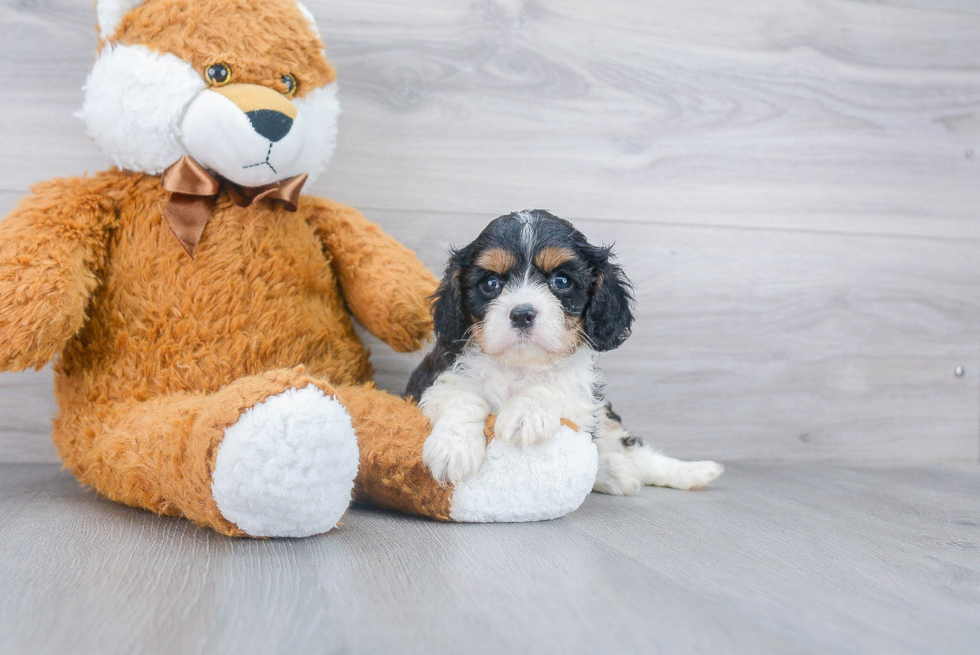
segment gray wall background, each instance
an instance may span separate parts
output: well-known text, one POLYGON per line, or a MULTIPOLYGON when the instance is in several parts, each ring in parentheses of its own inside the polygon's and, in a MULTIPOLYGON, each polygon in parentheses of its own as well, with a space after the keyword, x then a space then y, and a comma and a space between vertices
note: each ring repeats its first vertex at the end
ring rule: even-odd
MULTIPOLYGON (((669 452, 684 457, 897 460, 980 459, 980 3, 975 0, 740 0, 620 0, 454 1, 308 0, 339 72, 343 113, 338 151, 327 175, 311 191, 357 207, 415 250, 433 270, 441 270, 448 245, 468 242, 492 217, 521 208, 545 207, 575 222, 595 241, 616 242, 621 261, 637 287, 639 316, 634 336, 622 349, 603 357, 610 396, 631 427, 669 452)), ((81 86, 95 53, 94 11, 90 0, 0 0, 0 215, 5 214, 35 181, 97 170, 109 165, 71 113, 81 105, 81 86)), ((56 462, 48 434, 54 410, 50 371, 0 375, 0 462, 56 462)), ((380 385, 399 390, 419 356, 399 356, 371 341, 380 385)))

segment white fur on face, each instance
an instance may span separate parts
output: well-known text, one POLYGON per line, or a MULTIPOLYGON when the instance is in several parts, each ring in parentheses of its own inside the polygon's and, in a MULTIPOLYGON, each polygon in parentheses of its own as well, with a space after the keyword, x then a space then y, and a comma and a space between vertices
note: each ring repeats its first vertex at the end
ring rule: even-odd
POLYGON ((182 141, 188 153, 203 165, 235 183, 247 186, 259 186, 305 173, 314 178, 321 173, 332 155, 336 140, 337 120, 339 113, 335 85, 328 85, 295 102, 299 111, 288 133, 281 140, 273 142, 257 133, 244 112, 229 99, 211 90, 201 92, 188 107, 180 127, 182 141))
MULTIPOLYGON (((249 186, 258 186, 270 181, 279 172, 270 161, 273 150, 285 145, 286 157, 294 159, 299 145, 294 138, 288 144, 274 143, 254 131, 245 113, 229 99, 209 89, 200 93, 188 107, 180 126, 182 142, 190 155, 207 168, 238 184, 249 186)), ((289 138, 288 133, 283 142, 289 138)))
POLYGON ((570 339, 565 313, 560 301, 550 290, 544 282, 535 282, 525 279, 508 284, 497 298, 488 307, 482 326, 481 347, 486 354, 499 358, 505 363, 512 366, 544 365, 557 357, 570 355, 569 347, 570 339), (523 332, 512 325, 510 315, 512 309, 526 304, 535 310, 536 316, 531 328, 523 332))
POLYGON ((85 99, 79 115, 85 122, 89 133, 116 166, 125 170, 158 174, 187 153, 179 139, 179 123, 187 106, 207 86, 201 76, 187 63, 171 54, 157 54, 142 46, 109 46, 102 50, 84 86, 85 99))
POLYGON ((304 117, 305 126, 303 130, 303 150, 286 172, 287 177, 305 173, 309 176, 309 185, 326 169, 335 150, 338 130, 338 121, 341 110, 337 95, 337 84, 333 83, 324 87, 315 89, 304 97, 293 100, 298 109, 298 117, 304 117))
POLYGON ((80 115, 85 121, 90 134, 117 167, 125 170, 158 174, 185 155, 190 155, 217 174, 241 185, 256 186, 307 173, 311 184, 325 169, 335 149, 339 108, 335 84, 316 89, 303 98, 294 100, 298 113, 290 132, 278 142, 272 142, 257 134, 245 114, 228 99, 209 90, 201 75, 186 62, 170 54, 157 54, 142 46, 116 46, 108 46, 101 52, 85 87, 85 100, 80 115))

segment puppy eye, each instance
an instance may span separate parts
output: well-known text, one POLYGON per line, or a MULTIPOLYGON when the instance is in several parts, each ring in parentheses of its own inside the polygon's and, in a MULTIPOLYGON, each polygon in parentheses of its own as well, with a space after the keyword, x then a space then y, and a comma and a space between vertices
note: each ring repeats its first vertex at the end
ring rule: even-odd
POLYGON ((232 76, 232 72, 229 66, 223 63, 216 63, 208 67, 205 72, 205 76, 208 82, 212 86, 222 86, 228 84, 231 80, 232 76))
POLYGON ((556 290, 565 291, 571 288, 572 284, 571 280, 566 275, 556 274, 551 279, 551 284, 556 290))
POLYGON ((501 287, 501 281, 495 276, 489 276, 480 283, 480 288, 484 293, 491 294, 497 293, 501 287))
POLYGON ((290 96, 294 95, 296 91, 297 87, 297 83, 295 78, 291 75, 281 75, 281 80, 284 85, 286 89, 285 95, 290 96))

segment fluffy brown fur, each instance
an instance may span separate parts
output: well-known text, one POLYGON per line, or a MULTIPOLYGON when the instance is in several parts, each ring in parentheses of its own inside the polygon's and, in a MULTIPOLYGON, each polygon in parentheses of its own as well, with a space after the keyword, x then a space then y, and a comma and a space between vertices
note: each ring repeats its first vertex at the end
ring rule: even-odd
MULTIPOLYGON (((344 404, 357 435, 361 458, 354 499, 448 521, 451 491, 438 486, 420 461, 430 426, 415 404, 374 389, 368 354, 354 328, 354 319, 398 351, 416 350, 432 331, 428 299, 437 282, 411 252, 353 210, 328 200, 303 196, 295 213, 268 199, 239 208, 223 190, 215 199, 208 224, 191 259, 160 214, 170 198, 157 176, 113 169, 88 177, 42 182, 0 225, 0 371, 38 368, 55 358, 56 394, 61 410, 52 436, 65 465, 83 482, 113 500, 169 515, 181 515, 230 536, 244 533, 221 515, 210 492, 215 459, 225 432, 246 410, 287 389, 314 385, 344 404)), ((323 43, 292 0, 207 0, 149 0, 126 15, 109 41, 176 55, 202 72, 219 61, 231 67, 233 82, 256 84, 284 93, 282 74, 298 80, 297 97, 335 80, 334 70, 323 56, 323 43)))
POLYGON ((149 0, 126 15, 110 42, 131 45, 143 45, 154 51, 171 53, 202 71, 212 64, 225 63, 232 69, 232 82, 263 85, 284 92, 281 75, 288 74, 294 75, 298 82, 296 96, 302 97, 311 90, 334 81, 336 77, 334 69, 320 54, 324 47, 292 0, 269 0, 259 3, 248 0, 211 0, 195 4, 180 0, 149 0), (242 46, 246 34, 247 44, 242 46))
POLYGON ((296 214, 265 200, 243 209, 221 193, 194 260, 188 258, 159 214, 168 197, 155 176, 112 171, 85 178, 42 183, 0 225, 0 369, 38 368, 60 353, 56 366, 56 393, 62 412, 55 422, 54 439, 65 464, 80 479, 113 500, 167 514, 179 514, 226 534, 242 534, 219 514, 210 493, 210 477, 224 428, 235 422, 244 410, 285 389, 313 383, 342 402, 352 417, 363 459, 356 487, 356 499, 447 520, 450 492, 439 488, 421 465, 421 447, 430 427, 415 405, 373 388, 367 353, 354 330, 350 311, 370 332, 400 350, 418 348, 432 327, 426 300, 437 281, 409 251, 351 209, 326 200, 304 197, 296 214))

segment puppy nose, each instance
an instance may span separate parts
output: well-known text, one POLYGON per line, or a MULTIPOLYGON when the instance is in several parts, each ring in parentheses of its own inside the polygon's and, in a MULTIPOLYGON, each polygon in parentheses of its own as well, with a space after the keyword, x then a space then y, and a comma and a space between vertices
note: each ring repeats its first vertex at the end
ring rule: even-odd
POLYGON ((253 128, 257 133, 271 141, 277 142, 283 138, 290 130, 293 123, 293 119, 286 115, 278 111, 266 109, 245 112, 247 117, 251 123, 253 128))
POLYGON ((532 326, 537 313, 535 309, 529 305, 519 305, 511 310, 510 315, 510 319, 513 326, 519 329, 523 330, 532 326))

